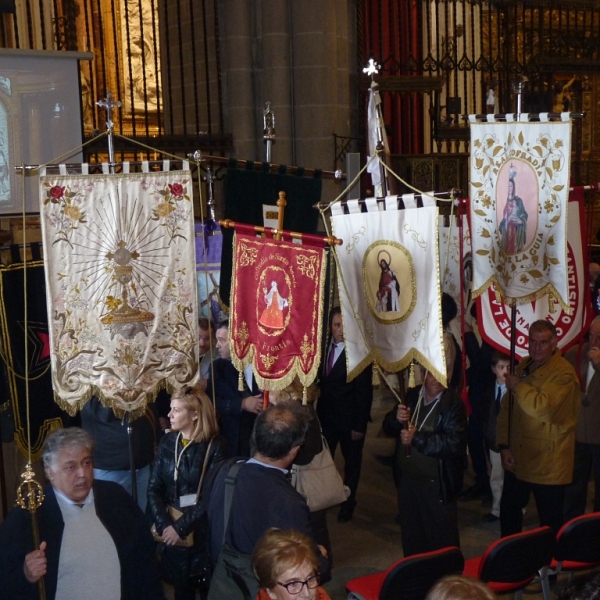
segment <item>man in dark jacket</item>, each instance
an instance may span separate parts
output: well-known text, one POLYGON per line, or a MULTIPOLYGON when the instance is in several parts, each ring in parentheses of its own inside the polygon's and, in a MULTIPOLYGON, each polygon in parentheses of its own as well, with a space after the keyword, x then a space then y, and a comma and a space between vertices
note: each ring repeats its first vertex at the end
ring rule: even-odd
POLYGON ((397 436, 396 461, 396 477, 398 489, 399 516, 404 556, 432 551, 448 546, 460 546, 457 518, 457 497, 461 488, 467 438, 467 420, 465 406, 456 394, 439 383, 431 373, 427 373, 422 388, 410 390, 407 399, 407 406, 399 404, 385 416, 383 428, 387 434, 397 436))
POLYGON ((344 483, 350 490, 350 497, 341 505, 337 520, 344 523, 352 518, 356 502, 356 494, 361 472, 362 455, 367 427, 369 421, 373 395, 371 366, 367 368, 351 381, 347 381, 346 353, 344 345, 344 333, 341 309, 337 307, 331 311, 330 322, 331 338, 323 364, 320 385, 320 397, 317 404, 317 412, 325 438, 333 456, 339 443, 345 461, 344 472, 344 483))
POLYGON ((150 466, 154 459, 157 444, 158 430, 156 415, 153 405, 147 405, 144 415, 131 422, 131 434, 128 433, 129 425, 128 417, 120 418, 115 415, 112 409, 102 404, 98 397, 94 396, 83 406, 80 414, 82 426, 94 439, 94 476, 95 480, 113 481, 119 484, 132 495, 131 459, 133 459, 136 475, 136 499, 142 511, 146 510, 148 484, 150 476, 150 466), (132 458, 129 450, 130 434, 133 452, 132 458))
POLYGON ((229 321, 221 321, 216 328, 216 347, 219 357, 213 361, 214 385, 212 377, 208 379, 207 393, 212 399, 214 390, 214 400, 221 432, 228 441, 231 456, 250 457, 250 437, 256 415, 262 410, 263 399, 252 376, 248 378, 253 389, 250 389, 244 373, 242 380, 244 391, 239 391, 239 374, 232 362, 229 344, 229 321))
POLYGON ((43 456, 46 474, 51 484, 44 489, 44 501, 36 513, 39 530, 40 547, 33 550, 30 512, 19 507, 13 509, 0 529, 0 598, 14 600, 33 600, 38 598, 38 582, 43 576, 47 599, 64 598, 85 598, 89 600, 103 600, 107 598, 120 598, 124 600, 164 600, 155 557, 155 546, 144 515, 128 493, 113 482, 93 481, 92 448, 93 442, 89 434, 78 428, 56 430, 46 439, 43 456))
MULTIPOLYGON (((235 480, 228 526, 224 535, 224 510, 226 487, 231 462, 226 462, 215 478, 207 508, 209 520, 212 559, 216 563, 224 543, 243 555, 251 555, 256 544, 270 527, 276 527, 285 530, 294 529, 314 538, 310 520, 310 512, 306 501, 293 487, 287 477, 287 473, 305 439, 308 426, 307 417, 301 406, 271 406, 257 417, 252 437, 253 457, 242 466, 235 480)), ((317 550, 317 555, 321 564, 320 572, 322 582, 330 578, 328 562, 322 552, 317 550)))

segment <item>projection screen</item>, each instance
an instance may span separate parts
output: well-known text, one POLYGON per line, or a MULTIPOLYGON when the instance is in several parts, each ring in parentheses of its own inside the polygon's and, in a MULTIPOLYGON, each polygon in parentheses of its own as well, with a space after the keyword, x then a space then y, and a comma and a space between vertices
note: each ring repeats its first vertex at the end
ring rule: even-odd
MULTIPOLYGON (((79 147, 82 142, 81 102, 79 76, 79 60, 92 60, 93 53, 41 51, 6 49, 0 49, 0 214, 20 213, 23 207, 22 176, 13 169, 15 165, 35 165, 49 162, 66 152, 79 147)), ((38 188, 38 172, 27 174, 25 185, 26 211, 31 214, 39 211, 38 188)), ((60 162, 76 163, 82 160, 82 152, 76 151, 60 162)))

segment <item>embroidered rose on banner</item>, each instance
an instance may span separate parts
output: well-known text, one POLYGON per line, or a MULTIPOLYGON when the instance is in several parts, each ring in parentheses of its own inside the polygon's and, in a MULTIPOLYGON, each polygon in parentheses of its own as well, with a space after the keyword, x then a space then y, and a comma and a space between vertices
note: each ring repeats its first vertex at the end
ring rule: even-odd
POLYGON ((49 215, 58 230, 56 239, 52 243, 64 242, 72 246, 71 240, 73 233, 78 227, 80 223, 86 223, 86 214, 79 206, 83 200, 83 196, 84 190, 78 187, 72 187, 56 185, 53 186, 47 182, 43 184, 45 191, 45 197, 43 201, 43 205, 51 205, 48 210, 49 215))
POLYGON ((162 387, 172 389, 196 383, 198 376, 197 316, 198 312, 193 211, 187 187, 192 178, 187 170, 174 173, 158 173, 82 176, 42 177, 40 185, 48 299, 53 386, 57 402, 73 415, 93 393, 120 414, 126 411, 138 415, 162 387))
POLYGON ((188 194, 186 185, 189 180, 185 178, 179 182, 168 184, 163 188, 154 190, 154 194, 162 199, 153 212, 153 219, 162 222, 171 241, 176 237, 181 236, 182 229, 181 224, 187 217, 189 211, 183 206, 182 201, 189 202, 191 207, 190 197, 188 194))

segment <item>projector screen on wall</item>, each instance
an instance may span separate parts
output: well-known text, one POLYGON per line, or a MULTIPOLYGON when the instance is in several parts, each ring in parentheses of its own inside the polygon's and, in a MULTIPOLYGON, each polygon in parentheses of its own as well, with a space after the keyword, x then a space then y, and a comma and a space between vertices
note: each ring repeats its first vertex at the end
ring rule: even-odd
MULTIPOLYGON (((0 49, 0 214, 19 213, 23 211, 23 176, 14 170, 15 165, 38 165, 53 161, 66 152, 77 149, 68 157, 59 162, 77 163, 82 161, 82 153, 78 150, 82 142, 81 104, 79 78, 79 60, 90 60, 94 55, 87 53, 0 49)), ((25 176, 25 208, 28 213, 39 213, 38 171, 28 171, 25 176)))

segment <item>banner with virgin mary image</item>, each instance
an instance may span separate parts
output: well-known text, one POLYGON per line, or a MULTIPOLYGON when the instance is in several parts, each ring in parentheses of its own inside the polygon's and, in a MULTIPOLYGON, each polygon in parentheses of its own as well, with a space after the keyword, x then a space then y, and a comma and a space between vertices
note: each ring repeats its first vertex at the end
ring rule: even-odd
MULTIPOLYGON (((529 325, 536 320, 541 319, 549 320, 555 325, 557 332, 557 346, 563 351, 571 345, 577 342, 581 331, 586 329, 591 316, 585 283, 584 247, 585 233, 583 225, 583 204, 574 199, 568 202, 568 239, 567 278, 569 305, 569 312, 549 301, 549 297, 516 306, 516 315, 515 355, 519 360, 529 354, 529 325)), ((511 338, 511 307, 496 297, 495 288, 491 287, 478 298, 479 317, 478 322, 482 338, 499 350, 509 353, 511 338)))
POLYGON ((525 114, 521 121, 495 122, 490 118, 490 122, 477 122, 471 117, 471 149, 470 178, 471 194, 470 213, 473 253, 473 296, 480 296, 493 284, 499 296, 509 303, 524 304, 548 295, 551 303, 557 301, 564 310, 570 313, 567 278, 567 212, 571 135, 571 120, 551 122, 542 113, 540 122, 527 122, 525 114))
POLYGON ((376 362, 389 372, 396 372, 408 366, 413 359, 425 366, 441 383, 446 384, 446 370, 440 302, 440 278, 438 232, 438 209, 434 206, 398 210, 395 198, 386 211, 378 212, 376 203, 367 204, 372 210, 367 213, 340 214, 332 207, 333 234, 344 240, 344 244, 336 247, 340 301, 342 312, 347 363, 348 381, 352 380, 370 364, 376 362))
POLYGON ((230 318, 230 347, 233 364, 240 373, 252 363, 254 376, 260 389, 275 391, 283 389, 297 377, 307 388, 317 377, 321 353, 320 347, 323 313, 323 297, 325 278, 325 254, 323 238, 306 234, 302 235, 302 245, 270 238, 257 238, 253 226, 236 224, 233 251, 234 256, 230 318))
POLYGON ((73 175, 40 177, 40 201, 46 277, 52 375, 55 400, 72 415, 95 394, 120 417, 125 411, 134 416, 143 414, 147 401, 152 401, 161 388, 175 389, 198 382, 198 313, 193 210, 191 199, 192 179, 189 170, 180 171, 110 175, 73 175))

